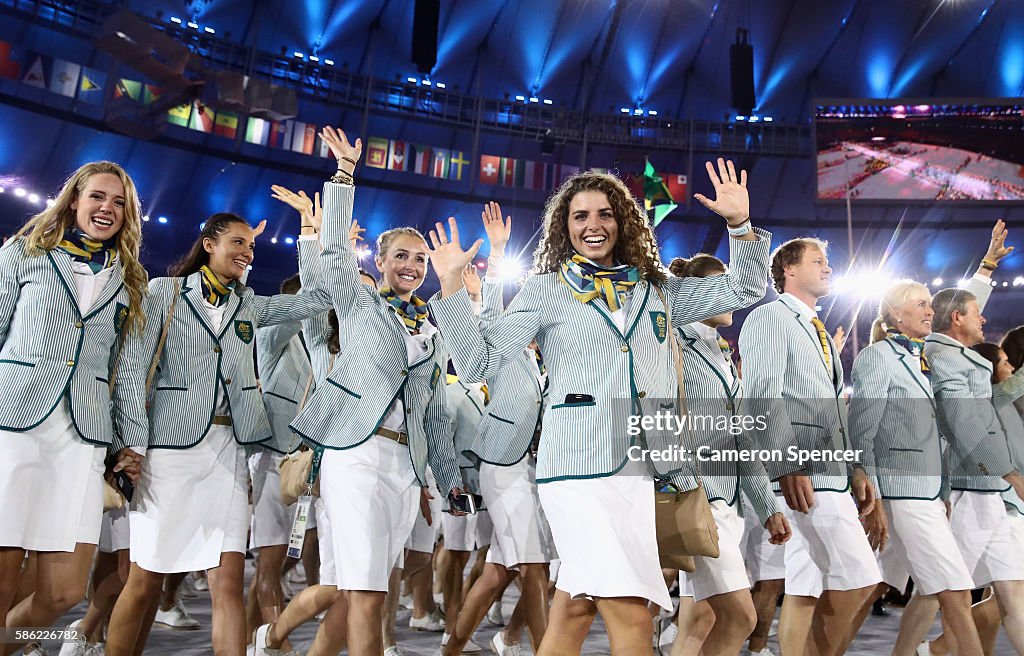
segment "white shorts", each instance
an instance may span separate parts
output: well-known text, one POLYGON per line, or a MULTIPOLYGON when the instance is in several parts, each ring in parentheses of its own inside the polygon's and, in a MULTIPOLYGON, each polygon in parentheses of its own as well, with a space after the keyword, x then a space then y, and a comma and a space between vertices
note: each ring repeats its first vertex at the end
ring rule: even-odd
POLYGON ((251 478, 253 507, 250 532, 249 547, 255 549, 267 546, 287 545, 295 509, 285 505, 281 497, 279 465, 284 456, 262 449, 258 449, 248 458, 248 467, 251 478))
POLYGON ((786 544, 776 545, 770 542, 770 534, 761 523, 750 502, 744 494, 743 498, 744 506, 747 511, 744 517, 744 534, 742 547, 748 578, 752 584, 761 581, 780 580, 785 579, 785 558, 786 544))
POLYGON ((782 498, 779 504, 791 525, 793 535, 786 545, 785 554, 786 578, 785 586, 786 594, 800 596, 819 597, 824 590, 854 590, 874 585, 881 581, 881 574, 859 518, 857 509, 850 494, 845 492, 815 491, 815 504, 807 514, 793 511, 782 498))
POLYGON ((480 510, 476 514, 463 516, 453 516, 448 513, 441 513, 441 522, 445 548, 452 551, 473 551, 490 544, 493 531, 493 525, 487 510, 480 510))
POLYGON ((405 549, 427 553, 433 553, 440 531, 443 513, 442 509, 447 508, 447 503, 441 496, 437 490, 436 482, 429 467, 426 473, 429 493, 434 497, 429 501, 432 521, 429 525, 420 511, 419 500, 419 490, 417 486, 417 495, 415 501, 415 522, 411 533, 405 545, 405 549))
POLYGON ((482 462, 480 469, 481 491, 493 522, 494 530, 487 562, 500 564, 510 569, 517 569, 520 563, 546 563, 551 561, 556 555, 549 525, 540 504, 535 475, 535 465, 531 457, 524 457, 520 462, 506 467, 482 462))
POLYGON ((666 610, 674 609, 660 566, 654 519, 654 484, 642 462, 628 462, 620 472, 613 476, 555 481, 538 485, 540 498, 561 560, 557 586, 573 598, 590 597, 638 597, 652 601, 666 610))
POLYGON ((326 449, 322 460, 320 500, 325 506, 334 553, 336 587, 340 590, 374 591, 387 592, 392 569, 399 561, 402 549, 409 537, 417 514, 420 490, 410 459, 408 447, 382 437, 372 437, 360 445, 344 450, 326 449))
POLYGON ((951 528, 975 587, 980 588, 997 581, 1024 580, 1024 532, 1018 528, 1019 515, 1015 511, 1006 507, 999 493, 953 491, 951 495, 952 512, 951 519, 951 528))
POLYGON ((929 595, 948 590, 969 590, 974 588, 972 578, 962 556, 946 516, 945 505, 941 499, 929 500, 903 499, 897 500, 881 500, 889 521, 889 541, 878 557, 884 582, 903 592, 906 588, 909 578, 913 577, 916 592, 923 595, 929 595))
POLYGON ((130 548, 130 523, 128 515, 128 507, 126 503, 122 508, 105 512, 102 518, 98 549, 104 553, 113 553, 130 548))
POLYGON ((744 533, 744 519, 740 517, 735 507, 729 506, 723 499, 711 502, 711 509, 718 532, 720 554, 718 558, 695 557, 695 571, 686 575, 687 582, 692 585, 692 590, 688 588, 685 594, 694 596, 695 601, 701 601, 712 596, 740 590, 747 590, 750 586, 742 553, 740 548, 744 533))

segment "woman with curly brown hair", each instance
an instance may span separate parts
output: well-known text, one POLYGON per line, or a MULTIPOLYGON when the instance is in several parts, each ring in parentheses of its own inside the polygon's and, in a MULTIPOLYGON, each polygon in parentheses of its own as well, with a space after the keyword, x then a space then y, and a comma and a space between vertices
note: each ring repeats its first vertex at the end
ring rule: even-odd
MULTIPOLYGON (((116 457, 116 468, 137 479, 141 457, 128 447, 145 445, 145 436, 124 417, 125 386, 120 378, 111 379, 125 335, 141 333, 146 323, 143 302, 148 276, 139 262, 142 220, 138 195, 133 181, 117 163, 95 161, 81 167, 68 178, 51 206, 34 216, 0 250, 0 502, 5 512, 0 527, 0 627, 46 626, 83 599, 101 527, 104 459, 109 449, 116 457), (36 552, 37 571, 33 585, 34 593, 11 609, 25 551, 36 552)), ((6 644, 0 653, 12 653, 16 645, 6 644)))
POLYGON ((451 241, 441 223, 431 234, 431 258, 441 283, 441 296, 430 302, 461 379, 468 382, 492 376, 536 338, 544 357, 549 380, 537 465, 538 492, 562 563, 548 628, 538 656, 577 654, 598 610, 607 625, 612 654, 651 654, 652 625, 646 602, 673 608, 660 568, 654 525, 654 474, 671 477, 680 490, 696 486, 681 461, 650 465, 646 450, 668 450, 676 440, 667 433, 649 434, 641 445, 626 422, 653 401, 672 410, 678 385, 670 351, 671 329, 752 304, 764 295, 767 275, 769 234, 751 229, 745 171, 737 175, 733 163, 719 159, 717 168, 706 164, 717 198, 695 197, 729 223, 732 269, 729 274, 702 279, 669 277, 661 265, 654 232, 624 184, 613 176, 589 172, 570 177, 546 204, 543 235, 535 255, 533 273, 499 320, 480 332, 460 277, 462 267, 475 256, 483 240, 464 251, 459 244, 457 221, 449 218, 451 241))

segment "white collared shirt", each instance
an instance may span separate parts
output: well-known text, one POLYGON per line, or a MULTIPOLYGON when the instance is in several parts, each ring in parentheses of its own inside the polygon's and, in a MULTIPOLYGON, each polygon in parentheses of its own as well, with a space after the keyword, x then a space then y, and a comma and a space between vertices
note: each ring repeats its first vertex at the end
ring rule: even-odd
POLYGON ((793 302, 801 316, 805 318, 809 323, 812 318, 819 318, 816 311, 794 295, 787 292, 781 295, 793 302))
POLYGON ((714 358, 714 362, 724 376, 730 386, 734 383, 734 379, 731 364, 719 345, 720 336, 716 329, 701 322, 694 322, 689 325, 700 338, 708 343, 710 349, 720 357, 714 358))

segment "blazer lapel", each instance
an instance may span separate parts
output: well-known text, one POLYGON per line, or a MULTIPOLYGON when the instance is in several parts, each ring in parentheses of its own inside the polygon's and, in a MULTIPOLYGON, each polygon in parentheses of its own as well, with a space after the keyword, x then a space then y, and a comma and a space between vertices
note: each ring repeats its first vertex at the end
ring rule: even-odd
POLYGON ((811 332, 813 327, 809 319, 805 318, 799 311, 787 303, 784 297, 780 297, 778 302, 782 302, 794 315, 794 319, 812 342, 815 351, 821 364, 828 370, 834 383, 836 378, 834 350, 831 342, 831 338, 826 335, 833 361, 833 365, 831 370, 825 360, 825 355, 819 337, 815 331, 811 332))
POLYGON ((222 323, 218 338, 222 338, 231 326, 235 317, 240 309, 241 300, 237 293, 231 292, 228 297, 228 301, 224 310, 222 323))
POLYGON ((102 310, 112 298, 118 294, 123 287, 123 269, 115 262, 114 269, 111 274, 98 297, 94 301, 86 318, 93 316, 102 310))
POLYGON ((726 380, 716 362, 715 358, 722 359, 721 351, 716 355, 711 349, 711 345, 704 339, 684 329, 682 333, 683 339, 687 344, 698 356, 705 363, 707 367, 718 379, 729 398, 733 398, 733 393, 731 387, 726 380))
POLYGON ((626 330, 625 337, 628 339, 631 335, 635 327, 643 312, 646 308, 651 289, 651 284, 645 280, 641 280, 634 286, 629 303, 629 308, 625 324, 626 330))
POLYGON ((218 340, 216 331, 205 310, 201 279, 201 272, 196 272, 186 278, 180 294, 184 300, 200 323, 215 341, 218 340))
POLYGON ((76 310, 81 316, 80 306, 72 268, 70 256, 62 251, 54 249, 47 252, 47 256, 58 275, 62 286, 76 310))

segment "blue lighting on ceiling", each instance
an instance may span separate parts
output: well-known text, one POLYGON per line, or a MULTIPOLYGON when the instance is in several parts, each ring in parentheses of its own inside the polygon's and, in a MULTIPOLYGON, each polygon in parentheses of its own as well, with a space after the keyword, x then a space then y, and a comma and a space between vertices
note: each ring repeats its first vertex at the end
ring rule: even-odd
POLYGON ((1007 96, 1017 96, 1024 87, 1024 45, 1019 38, 1005 40, 999 56, 999 68, 1000 94, 1007 96))
POLYGON ((866 68, 867 80, 869 87, 870 95, 874 97, 888 97, 887 93, 893 65, 888 54, 876 49, 870 56, 867 62, 866 68))

